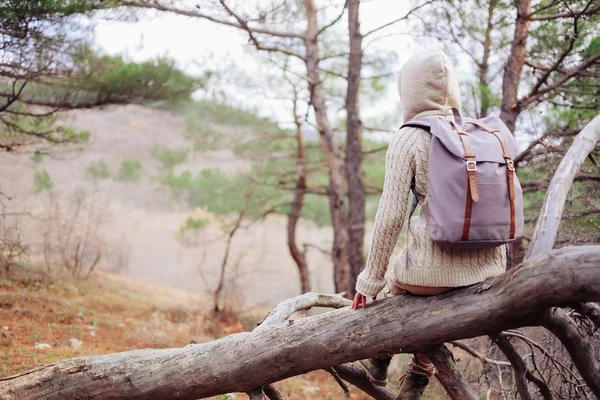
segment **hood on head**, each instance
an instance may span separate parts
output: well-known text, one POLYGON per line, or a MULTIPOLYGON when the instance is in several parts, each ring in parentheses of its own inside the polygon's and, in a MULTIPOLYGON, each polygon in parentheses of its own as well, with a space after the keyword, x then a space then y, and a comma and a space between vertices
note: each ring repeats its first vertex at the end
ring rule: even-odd
POLYGON ((418 116, 440 115, 447 107, 461 108, 460 92, 459 85, 454 69, 447 55, 442 50, 428 50, 414 55, 403 67, 398 78, 398 88, 403 108, 403 120, 406 122, 418 116))

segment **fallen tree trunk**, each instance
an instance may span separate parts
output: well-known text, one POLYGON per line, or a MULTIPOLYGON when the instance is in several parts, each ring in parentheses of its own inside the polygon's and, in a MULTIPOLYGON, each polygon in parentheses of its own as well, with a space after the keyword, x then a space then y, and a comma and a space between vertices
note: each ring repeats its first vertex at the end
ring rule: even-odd
POLYGON ((294 321, 288 321, 252 332, 233 335, 212 342, 175 349, 140 350, 101 356, 85 357, 68 360, 0 380, 0 399, 71 399, 92 398, 97 400, 118 399, 196 399, 229 392, 248 392, 281 379, 359 359, 396 353, 411 352, 448 341, 484 335, 502 330, 537 324, 543 311, 550 307, 577 302, 600 301, 600 245, 560 249, 535 259, 498 277, 471 287, 432 297, 399 296, 377 302, 363 310, 341 309, 294 321))

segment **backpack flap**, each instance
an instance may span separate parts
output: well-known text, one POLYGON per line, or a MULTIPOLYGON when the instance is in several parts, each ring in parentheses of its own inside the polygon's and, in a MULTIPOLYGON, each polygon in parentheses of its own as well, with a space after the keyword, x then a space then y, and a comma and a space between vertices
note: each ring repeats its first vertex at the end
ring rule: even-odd
MULTIPOLYGON (((468 136, 468 140, 471 147, 476 155, 477 162, 492 162, 500 164, 506 164, 505 160, 499 146, 498 138, 472 123, 467 120, 460 127, 468 136)), ((463 143, 455 128, 449 121, 442 117, 428 117, 429 121, 429 129, 430 133, 439 139, 446 149, 456 156, 465 160, 465 152, 463 143)), ((517 147, 514 138, 501 120, 496 117, 490 117, 480 121, 492 129, 497 129, 500 135, 507 144, 508 150, 512 158, 516 157, 517 153, 517 147)))

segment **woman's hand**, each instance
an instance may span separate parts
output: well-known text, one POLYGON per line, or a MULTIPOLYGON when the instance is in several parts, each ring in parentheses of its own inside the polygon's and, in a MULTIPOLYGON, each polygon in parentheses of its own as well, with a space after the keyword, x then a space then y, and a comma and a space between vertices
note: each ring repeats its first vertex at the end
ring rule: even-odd
POLYGON ((356 293, 355 297, 352 304, 352 308, 354 309, 358 309, 361 305, 362 303, 362 308, 366 308, 366 296, 365 296, 360 293, 356 293))

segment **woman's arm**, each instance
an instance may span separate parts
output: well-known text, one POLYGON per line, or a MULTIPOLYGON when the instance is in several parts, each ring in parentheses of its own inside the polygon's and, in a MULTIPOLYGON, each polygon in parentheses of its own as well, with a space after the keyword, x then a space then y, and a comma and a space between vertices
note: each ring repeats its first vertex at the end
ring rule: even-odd
POLYGON ((386 165, 384 187, 375 220, 373 236, 367 261, 366 267, 357 278, 356 291, 362 295, 374 297, 382 290, 385 285, 384 277, 391 257, 402 229, 407 208, 411 182, 415 174, 415 152, 424 150, 422 132, 417 128, 403 128, 398 132, 389 145, 386 157, 386 165))

